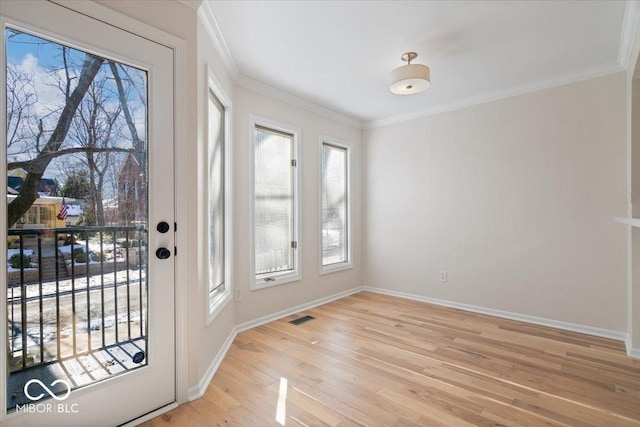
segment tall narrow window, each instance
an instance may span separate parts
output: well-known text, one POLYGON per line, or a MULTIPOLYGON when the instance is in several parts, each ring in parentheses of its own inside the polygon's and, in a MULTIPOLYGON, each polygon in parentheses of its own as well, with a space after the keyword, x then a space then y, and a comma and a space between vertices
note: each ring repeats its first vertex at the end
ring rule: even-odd
POLYGON ((349 147, 345 145, 326 141, 322 143, 321 184, 321 216, 322 226, 321 230, 322 244, 322 271, 329 271, 344 267, 349 267, 351 262, 350 248, 351 242, 350 234, 351 230, 350 220, 349 161, 349 147))
POLYGON ((297 214, 298 208, 297 185, 297 132, 274 126, 253 122, 254 202, 253 226, 255 287, 262 287, 298 279, 298 221, 297 214))
POLYGON ((210 89, 209 98, 208 148, 209 146, 208 161, 209 193, 208 197, 209 203, 209 299, 211 306, 224 293, 225 289, 225 108, 210 89))

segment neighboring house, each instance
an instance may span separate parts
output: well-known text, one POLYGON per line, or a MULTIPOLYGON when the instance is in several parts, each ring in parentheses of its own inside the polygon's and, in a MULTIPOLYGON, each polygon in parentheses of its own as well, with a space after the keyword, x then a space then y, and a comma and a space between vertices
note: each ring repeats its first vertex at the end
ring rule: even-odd
MULTIPOLYGON (((70 198, 65 198, 64 201, 67 206, 67 219, 60 219, 57 217, 60 212, 63 201, 63 197, 39 196, 30 208, 14 226, 13 228, 36 229, 61 228, 77 224, 79 217, 83 212, 81 201, 70 198)), ((9 204, 17 197, 14 195, 6 195, 9 204)))
POLYGON ((110 219, 115 223, 128 225, 134 223, 142 222, 146 221, 146 198, 147 198, 145 177, 141 165, 141 158, 133 154, 129 154, 121 169, 118 179, 117 213, 110 219))
MULTIPOLYGON (((21 189, 27 174, 23 169, 16 169, 7 174, 7 186, 12 190, 9 190, 9 194, 17 194, 21 189)), ((38 193, 50 196, 57 196, 58 190, 55 180, 48 178, 41 178, 38 189, 38 193)))

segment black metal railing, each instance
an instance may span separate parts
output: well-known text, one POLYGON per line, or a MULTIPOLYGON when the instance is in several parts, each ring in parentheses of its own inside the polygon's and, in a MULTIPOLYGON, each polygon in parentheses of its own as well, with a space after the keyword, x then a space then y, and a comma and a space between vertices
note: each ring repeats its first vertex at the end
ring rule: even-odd
POLYGON ((9 364, 11 373, 91 353, 97 350, 146 337, 147 277, 147 233, 145 228, 134 226, 92 227, 47 229, 9 229, 9 251, 7 273, 7 305, 9 344, 9 364))

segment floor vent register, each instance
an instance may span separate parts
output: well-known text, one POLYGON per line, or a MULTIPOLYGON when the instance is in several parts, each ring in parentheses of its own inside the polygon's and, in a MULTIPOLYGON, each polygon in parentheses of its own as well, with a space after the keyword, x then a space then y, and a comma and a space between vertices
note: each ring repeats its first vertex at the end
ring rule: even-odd
POLYGON ((301 317, 288 322, 295 325, 299 325, 308 321, 315 319, 313 316, 306 315, 306 316, 301 317))

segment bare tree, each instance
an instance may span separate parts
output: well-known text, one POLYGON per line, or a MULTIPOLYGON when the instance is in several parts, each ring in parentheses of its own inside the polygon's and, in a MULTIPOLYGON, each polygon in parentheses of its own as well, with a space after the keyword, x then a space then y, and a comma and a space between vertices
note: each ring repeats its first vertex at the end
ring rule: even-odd
POLYGON ((34 114, 33 107, 37 101, 37 97, 33 85, 32 77, 26 73, 18 70, 14 67, 7 67, 7 80, 6 84, 7 96, 7 118, 6 122, 7 130, 7 146, 8 154, 22 154, 25 149, 25 144, 30 138, 30 130, 28 124, 32 119, 34 114))
POLYGON ((81 102, 103 63, 104 59, 90 54, 86 54, 76 86, 68 97, 67 101, 61 111, 54 129, 43 148, 38 152, 37 156, 28 162, 27 174, 19 194, 14 201, 9 204, 7 220, 9 228, 16 223, 28 210, 38 197, 38 187, 45 171, 53 158, 53 154, 59 151, 66 138, 74 116, 81 102))
POLYGON ((140 138, 137 131, 133 118, 131 114, 123 84, 118 69, 117 64, 111 61, 109 61, 110 68, 114 77, 118 91, 118 97, 125 119, 126 123, 131 135, 132 141, 132 148, 139 164, 143 166, 142 169, 145 170, 145 162, 142 155, 145 151, 144 142, 140 138))
POLYGON ((113 155, 118 147, 114 147, 114 127, 122 109, 118 103, 114 106, 109 103, 110 99, 106 87, 106 78, 102 78, 93 82, 78 110, 71 133, 71 137, 77 144, 86 149, 83 156, 88 168, 88 176, 90 184, 90 190, 85 203, 85 214, 92 224, 105 226, 105 217, 103 200, 105 177, 113 160, 113 155))

